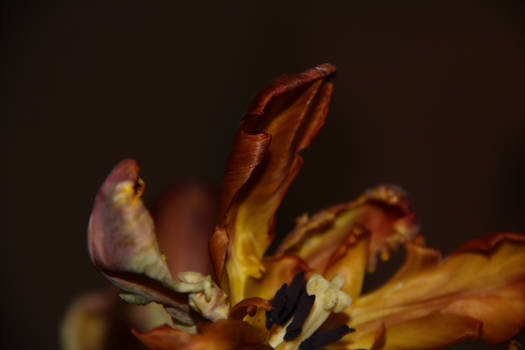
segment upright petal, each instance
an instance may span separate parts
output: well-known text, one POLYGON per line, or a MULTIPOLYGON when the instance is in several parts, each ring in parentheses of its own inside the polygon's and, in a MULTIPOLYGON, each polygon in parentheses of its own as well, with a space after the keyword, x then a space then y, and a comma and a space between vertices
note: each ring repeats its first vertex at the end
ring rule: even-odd
POLYGON ((230 295, 234 304, 244 298, 244 288, 247 278, 252 277, 259 278, 264 270, 261 260, 273 237, 273 217, 287 189, 301 168, 303 158, 297 153, 309 145, 324 123, 333 86, 325 80, 335 72, 333 65, 325 64, 299 74, 281 77, 275 80, 256 95, 243 119, 233 144, 233 149, 229 157, 224 176, 221 197, 221 215, 220 224, 210 244, 216 270, 224 285, 229 287, 230 295), (228 276, 222 271, 225 265, 228 276))
POLYGON ((429 248, 415 244, 407 244, 407 257, 405 263, 396 275, 382 287, 360 298, 346 311, 350 319, 350 326, 356 328, 356 332, 344 338, 339 345, 354 348, 382 327, 386 328, 386 341, 383 349, 417 349, 434 348, 446 345, 468 338, 480 337, 491 343, 497 343, 508 339, 517 333, 525 324, 525 235, 503 233, 470 242, 442 261, 438 252, 429 248))
POLYGON ((345 278, 343 289, 355 300, 359 295, 367 265, 370 270, 375 268, 377 254, 380 254, 383 259, 387 259, 391 250, 401 243, 412 240, 418 233, 419 227, 416 216, 408 197, 403 190, 393 186, 379 186, 367 192, 355 201, 334 206, 320 212, 309 218, 305 217, 299 219, 297 227, 287 236, 278 249, 277 255, 288 254, 295 254, 302 259, 317 272, 331 277, 338 273, 345 278))

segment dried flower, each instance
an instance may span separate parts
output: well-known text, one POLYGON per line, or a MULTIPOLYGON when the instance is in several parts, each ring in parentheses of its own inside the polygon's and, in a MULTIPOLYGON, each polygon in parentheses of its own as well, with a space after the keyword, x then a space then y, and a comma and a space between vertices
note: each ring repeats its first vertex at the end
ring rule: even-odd
POLYGON ((180 272, 175 279, 157 242, 154 222, 140 199, 144 185, 138 174, 138 164, 132 160, 124 160, 113 169, 97 195, 89 225, 89 252, 94 263, 121 291, 121 297, 128 302, 138 304, 159 303, 170 314, 172 323, 145 332, 133 331, 151 349, 209 349, 264 348, 293 349, 419 349, 440 347, 466 339, 480 337, 491 343, 501 342, 514 336, 525 324, 525 235, 502 233, 469 242, 443 260, 439 252, 424 245, 415 213, 406 194, 399 187, 378 186, 351 202, 337 205, 309 217, 305 215, 298 219, 296 228, 284 239, 273 256, 264 256, 273 238, 274 215, 303 162, 299 152, 309 146, 324 123, 333 86, 328 80, 335 72, 335 66, 324 64, 299 74, 279 77, 257 94, 242 121, 227 164, 221 192, 219 218, 210 243, 210 253, 215 272, 215 279, 198 271, 180 272), (407 253, 406 262, 393 277, 377 290, 360 295, 366 269, 373 271, 378 256, 387 261, 391 250, 402 244, 407 253))

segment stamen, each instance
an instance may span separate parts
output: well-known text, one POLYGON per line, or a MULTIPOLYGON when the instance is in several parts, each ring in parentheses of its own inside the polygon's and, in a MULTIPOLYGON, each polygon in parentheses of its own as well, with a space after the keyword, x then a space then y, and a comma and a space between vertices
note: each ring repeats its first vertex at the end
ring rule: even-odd
POLYGON ((274 323, 284 326, 293 315, 299 301, 299 299, 304 288, 304 273, 300 271, 294 278, 289 287, 286 283, 281 286, 271 303, 272 309, 266 312, 266 328, 270 329, 274 323))
POLYGON ((348 333, 355 331, 355 330, 345 325, 330 329, 321 330, 317 332, 313 335, 301 343, 298 350, 315 350, 321 348, 334 342, 340 339, 348 333))
POLYGON ((284 341, 289 341, 294 339, 298 337, 302 330, 303 325, 311 310, 315 300, 315 295, 309 295, 303 292, 300 299, 292 321, 286 328, 286 333, 284 337, 284 341))
POLYGON ((272 309, 266 312, 266 329, 270 329, 274 323, 279 323, 280 315, 285 306, 286 302, 286 293, 287 285, 285 282, 281 287, 276 293, 271 303, 272 309))
POLYGON ((332 312, 337 313, 343 311, 351 302, 351 298, 344 292, 340 290, 344 283, 343 277, 336 275, 330 282, 318 274, 314 274, 308 281, 305 288, 298 288, 305 276, 296 276, 290 287, 285 284, 278 291, 272 302, 276 307, 267 313, 267 326, 269 330, 275 322, 282 325, 290 316, 286 314, 285 310, 289 310, 291 304, 295 310, 292 320, 288 321, 285 327, 278 327, 274 329, 268 341, 271 346, 275 348, 285 341, 283 350, 291 350, 299 347, 303 350, 312 350, 336 341, 352 330, 348 326, 343 326, 329 330, 317 331, 319 327, 323 324, 332 312), (297 290, 302 293, 297 303, 297 290))
POLYGON ((286 291, 287 303, 286 301, 285 309, 283 313, 283 320, 282 325, 289 320, 289 318, 293 315, 296 308, 298 304, 304 288, 304 272, 299 272, 294 278, 290 286, 286 291))

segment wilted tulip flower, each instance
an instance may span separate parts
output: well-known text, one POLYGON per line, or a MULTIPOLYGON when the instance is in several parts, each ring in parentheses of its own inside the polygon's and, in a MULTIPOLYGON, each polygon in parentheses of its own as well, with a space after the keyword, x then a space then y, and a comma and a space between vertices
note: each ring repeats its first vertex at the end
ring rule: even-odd
POLYGON ((525 324, 525 235, 502 233, 468 242, 444 259, 437 250, 424 246, 415 212, 406 194, 395 186, 379 186, 366 192, 355 201, 336 205, 311 216, 300 217, 294 230, 287 235, 272 256, 264 256, 274 237, 274 216, 288 188, 302 166, 303 160, 299 152, 309 146, 325 122, 333 86, 328 80, 335 72, 335 66, 324 64, 299 74, 280 77, 259 92, 250 105, 235 137, 223 179, 218 218, 209 245, 214 274, 208 274, 202 270, 182 271, 173 265, 187 263, 190 270, 208 264, 207 255, 185 255, 183 260, 170 256, 174 246, 187 244, 184 234, 175 229, 167 245, 159 245, 154 221, 140 199, 144 188, 136 161, 128 159, 118 164, 106 179, 96 198, 88 229, 89 251, 93 262, 110 281, 120 289, 120 297, 130 303, 142 305, 158 303, 170 316, 169 323, 152 329, 132 332, 147 346, 156 350, 193 349, 375 349, 417 349, 436 348, 467 339, 480 338, 494 344, 512 338, 525 324), (387 260, 391 251, 399 246, 406 248, 406 260, 397 273, 382 286, 366 294, 360 294, 366 270, 373 271, 378 257, 387 260), (195 258, 199 264, 188 264, 195 258))

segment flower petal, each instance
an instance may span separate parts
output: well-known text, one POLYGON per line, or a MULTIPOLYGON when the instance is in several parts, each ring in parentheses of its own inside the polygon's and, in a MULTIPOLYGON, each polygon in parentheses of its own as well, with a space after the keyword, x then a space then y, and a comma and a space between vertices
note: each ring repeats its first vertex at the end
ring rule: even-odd
POLYGON ((119 302, 118 293, 116 288, 111 287, 106 289, 83 294, 75 298, 68 307, 61 323, 60 332, 62 349, 67 350, 100 350, 117 348, 136 349, 144 348, 140 343, 128 330, 132 326, 142 330, 148 330, 164 324, 173 325, 171 318, 162 306, 155 303, 151 303, 145 306, 132 305, 119 302))
POLYGON ((196 182, 190 182, 173 187, 154 203, 152 210, 159 247, 166 256, 168 265, 172 275, 185 271, 192 271, 208 275, 213 273, 208 248, 208 242, 213 232, 218 210, 217 199, 213 192, 205 186, 196 182))
POLYGON ((88 245, 91 258, 94 263, 105 275, 112 282, 127 293, 121 296, 127 301, 142 304, 154 301, 165 305, 172 316, 179 322, 186 325, 195 324, 189 313, 186 295, 179 293, 179 283, 173 280, 163 255, 160 251, 157 242, 152 218, 144 206, 140 198, 145 184, 138 177, 138 165, 134 160, 126 159, 118 164, 112 171, 105 181, 98 193, 95 202, 88 229, 88 245))
POLYGON ((294 255, 287 255, 276 258, 272 257, 266 257, 262 259, 262 263, 266 272, 260 279, 249 279, 246 281, 245 292, 244 291, 246 297, 259 297, 268 300, 272 300, 276 292, 284 283, 291 283, 295 275, 301 271, 308 272, 312 271, 301 259, 294 255))
POLYGON ((441 261, 437 251, 417 244, 407 244, 407 257, 405 263, 396 275, 382 287, 358 299, 346 312, 350 319, 349 325, 357 330, 354 334, 344 338, 350 348, 354 346, 352 337, 365 337, 384 325, 386 329, 386 340, 385 349, 418 349, 439 347, 467 338, 475 338, 479 336, 491 343, 497 343, 512 337, 525 325, 525 235, 502 233, 479 240, 469 242, 446 259, 441 261))
POLYGON ((482 322, 469 317, 436 311, 425 316, 409 319, 405 322, 389 325, 387 329, 384 324, 365 325, 356 329, 356 332, 345 337, 332 347, 339 349, 380 349, 384 350, 421 349, 431 349, 438 348, 459 342, 463 340, 475 338, 478 336, 482 322))
POLYGON ((110 327, 110 310, 112 309, 116 295, 107 290, 88 293, 76 298, 68 307, 60 328, 61 344, 64 350, 93 350, 104 349, 106 344, 110 327))
POLYGON ((353 227, 353 231, 338 248, 331 257, 331 260, 325 269, 324 275, 327 279, 331 279, 336 275, 340 275, 344 281, 343 287, 341 289, 349 295, 353 300, 357 300, 361 293, 368 259, 370 254, 370 233, 361 226, 357 225, 353 227))
POLYGON ((273 237, 273 217, 285 193, 302 166, 302 157, 297 153, 307 147, 324 123, 332 90, 332 84, 324 80, 335 72, 335 67, 326 64, 308 70, 300 74, 280 77, 271 83, 255 97, 241 123, 226 167, 221 194, 221 219, 217 234, 219 238, 213 238, 211 243, 212 253, 217 274, 225 287, 229 287, 229 293, 234 304, 243 299, 245 280, 250 277, 260 278, 264 269, 261 260, 273 237), (224 231, 227 235, 228 245, 215 243, 225 241, 224 231), (228 275, 223 273, 224 261, 228 275))
POLYGON ((310 218, 300 218, 297 227, 287 236, 278 249, 277 255, 294 253, 301 258, 314 270, 329 277, 339 274, 345 277, 344 291, 354 298, 359 296, 366 267, 373 271, 376 263, 376 257, 379 253, 383 259, 387 259, 391 249, 403 242, 409 241, 417 235, 419 228, 415 213, 405 192, 395 186, 379 186, 364 194, 355 201, 334 206, 318 213, 310 218))
POLYGON ((263 329, 252 326, 245 322, 237 320, 230 319, 213 323, 203 323, 198 325, 198 334, 191 334, 168 327, 159 327, 150 331, 145 333, 133 332, 145 345, 154 350, 175 350, 179 349, 192 350, 217 350, 250 349, 271 350, 270 347, 264 344, 265 333, 263 329))

